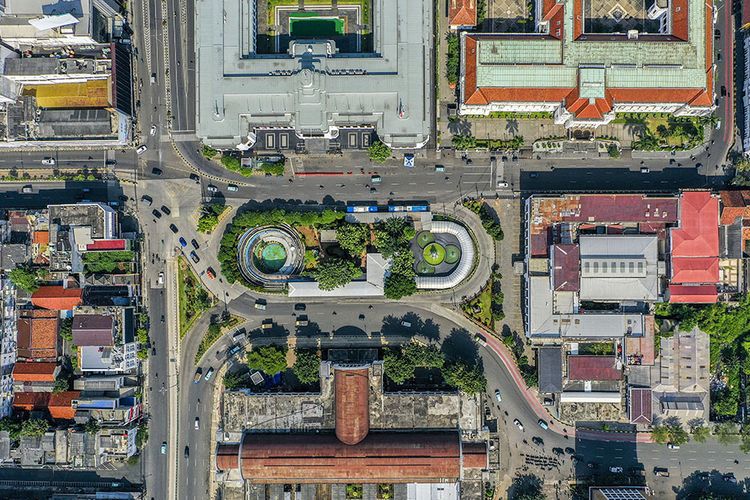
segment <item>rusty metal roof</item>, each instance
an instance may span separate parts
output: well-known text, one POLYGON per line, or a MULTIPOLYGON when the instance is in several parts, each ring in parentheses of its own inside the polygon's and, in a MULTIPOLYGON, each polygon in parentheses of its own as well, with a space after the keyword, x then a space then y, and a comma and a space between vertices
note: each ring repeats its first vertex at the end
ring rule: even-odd
POLYGON ((365 368, 348 369, 336 366, 334 379, 335 387, 335 429, 336 437, 342 442, 348 445, 355 445, 364 439, 369 431, 369 370, 365 368))

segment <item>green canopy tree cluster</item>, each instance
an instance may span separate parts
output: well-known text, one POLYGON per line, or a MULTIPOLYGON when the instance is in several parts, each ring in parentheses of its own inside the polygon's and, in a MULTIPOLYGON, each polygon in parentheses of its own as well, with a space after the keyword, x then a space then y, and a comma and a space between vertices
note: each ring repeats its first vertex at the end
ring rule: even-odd
POLYGON ((268 375, 273 375, 287 369, 286 350, 280 347, 271 345, 269 346, 264 346, 254 349, 247 354, 247 365, 252 370, 258 370, 268 375))

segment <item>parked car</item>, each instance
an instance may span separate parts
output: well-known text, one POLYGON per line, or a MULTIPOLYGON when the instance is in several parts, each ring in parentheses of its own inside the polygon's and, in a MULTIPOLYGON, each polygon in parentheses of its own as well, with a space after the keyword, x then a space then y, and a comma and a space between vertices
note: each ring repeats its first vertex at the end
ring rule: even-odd
POLYGON ((139 155, 144 153, 148 149, 146 145, 141 145, 136 149, 136 153, 139 154, 139 155))
POLYGON ((190 253, 190 257, 193 261, 196 264, 200 262, 200 258, 199 257, 195 252, 196 251, 191 251, 190 253))
POLYGON ((207 372, 204 378, 204 380, 209 381, 211 378, 214 372, 214 368, 212 367, 210 367, 207 372))
POLYGON ((535 437, 532 437, 532 442, 537 445, 539 446, 543 446, 544 444, 544 443, 543 439, 537 436, 533 436, 535 437))
POLYGON ((263 299, 257 299, 255 302, 254 307, 259 310, 266 310, 267 302, 263 299))
POLYGON ((494 392, 496 400, 498 403, 502 402, 502 398, 501 393, 499 389, 498 389, 494 392))
POLYGON ((435 165, 435 172, 437 173, 441 173, 445 172, 445 167, 442 165, 435 165))
POLYGON ((149 132, 151 136, 153 136, 155 135, 157 130, 157 126, 155 125, 156 124, 152 125, 149 132))
POLYGON ((242 350, 242 346, 238 345, 235 345, 230 347, 227 351, 227 356, 228 358, 233 356, 238 353, 242 350))
POLYGON ((185 445, 184 454, 185 459, 188 459, 189 457, 189 447, 185 445))
POLYGON ((484 347, 488 346, 487 345, 487 340, 485 336, 477 332, 474 336, 474 340, 479 344, 484 347))
POLYGON ((407 328, 411 328, 412 326, 411 322, 406 321, 402 321, 401 324, 402 327, 407 328))
POLYGON ((667 448, 671 450, 679 450, 680 448, 680 446, 672 443, 667 443, 667 448))
POLYGON ((184 248, 187 247, 187 241, 183 238, 185 237, 179 237, 179 242, 180 246, 184 248))
POLYGON ((164 272, 159 272, 157 282, 159 286, 162 286, 164 283, 164 272))
POLYGON ((513 423, 520 429, 518 430, 524 431, 524 427, 522 423, 517 419, 517 418, 513 420, 513 423))
POLYGON ((507 188, 509 187, 509 183, 505 181, 498 181, 497 184, 497 188, 500 189, 507 188))
POLYGON ((218 192, 218 188, 216 186, 209 184, 208 186, 207 184, 206 190, 211 193, 215 193, 218 192))
POLYGON ((651 173, 649 167, 645 167, 645 166, 640 168, 640 173, 645 174, 651 173))
POLYGON ((542 429, 547 430, 548 428, 548 424, 543 419, 539 419, 538 422, 538 424, 542 429))
POLYGON ((194 239, 191 240, 191 245, 192 245, 195 250, 196 248, 196 250, 200 248, 200 246, 196 240, 194 239))
POLYGON ((22 188, 22 193, 24 194, 28 194, 33 193, 33 190, 32 185, 27 185, 22 188))
POLYGON ((172 232, 176 234, 178 233, 178 229, 175 224, 170 224, 169 227, 172 232))
POLYGON ((42 165, 49 166, 53 166, 56 164, 56 160, 54 158, 50 157, 46 157, 41 161, 42 165))
POLYGON ((263 329, 269 329, 273 328, 273 320, 269 319, 267 319, 262 322, 261 327, 263 329))
POLYGON ((208 267, 206 270, 206 275, 211 279, 215 279, 216 275, 215 272, 212 267, 208 267))
POLYGON ((202 374, 202 368, 198 367, 194 375, 194 383, 196 384, 200 382, 202 374))
POLYGON ((575 455, 575 451, 574 449, 570 447, 566 447, 565 450, 565 452, 572 456, 573 455, 575 455))
POLYGON ((295 326, 299 327, 303 327, 308 326, 309 322, 307 316, 305 315, 300 315, 295 322, 295 326))
POLYGON ((147 206, 151 206, 153 202, 153 200, 150 196, 146 195, 143 195, 141 198, 141 202, 147 205, 147 206))
POLYGON ((152 209, 152 214, 155 218, 160 219, 162 216, 161 212, 157 211, 159 210, 154 209, 153 211, 152 209))
POLYGON ((200 178, 197 174, 193 173, 192 172, 189 176, 189 178, 195 182, 197 184, 201 183, 200 182, 200 178))
POLYGON ((623 468, 619 466, 610 466, 609 469, 610 472, 615 473, 621 473, 623 472, 623 468))
POLYGON ((227 187, 227 190, 231 192, 237 192, 239 189, 239 187, 233 184, 229 184, 227 187))
POLYGON ((171 210, 167 207, 163 205, 161 206, 161 210, 165 215, 169 215, 171 214, 171 210))

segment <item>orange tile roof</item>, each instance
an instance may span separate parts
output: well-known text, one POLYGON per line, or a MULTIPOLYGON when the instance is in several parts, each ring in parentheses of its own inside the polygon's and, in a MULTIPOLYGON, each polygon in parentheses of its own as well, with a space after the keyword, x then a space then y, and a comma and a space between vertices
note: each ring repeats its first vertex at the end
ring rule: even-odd
POLYGON ((18 392, 14 394, 12 406, 17 409, 27 411, 41 410, 46 407, 49 400, 50 393, 46 392, 18 392))
POLYGON ((42 286, 32 294, 32 302, 35 306, 47 309, 56 310, 71 310, 82 303, 82 296, 83 290, 78 288, 65 288, 61 286, 42 286))
POLYGON ((48 408, 50 415, 53 419, 61 419, 72 420, 75 416, 76 410, 72 405, 72 401, 80 398, 80 391, 63 391, 65 392, 51 393, 48 402, 48 408))
POLYGON ((672 283, 716 283, 719 279, 719 261, 718 257, 699 258, 686 257, 676 257, 672 259, 672 283))
POLYGON ((449 0, 449 10, 448 14, 449 20, 449 26, 475 26, 477 23, 477 0, 449 0))
POLYGON ((22 382, 54 382, 57 365, 56 363, 36 362, 20 362, 15 364, 13 371, 13 377, 15 381, 22 382))
POLYGON ((680 201, 680 227, 671 231, 671 249, 672 257, 717 257, 719 250, 718 225, 718 200, 707 191, 683 192, 680 201))
MULTIPOLYGON (((37 359, 49 358, 53 359, 57 357, 57 346, 58 318, 55 314, 55 317, 20 317, 17 321, 17 346, 18 356, 22 358, 37 359)), ((54 311, 48 311, 54 314, 54 311)))
POLYGON ((49 231, 45 230, 38 230, 33 232, 33 243, 36 244, 46 245, 49 244, 49 231))
POLYGON ((716 303, 718 300, 717 290, 715 285, 701 285, 697 286, 681 285, 670 285, 669 290, 670 296, 669 303, 716 303))

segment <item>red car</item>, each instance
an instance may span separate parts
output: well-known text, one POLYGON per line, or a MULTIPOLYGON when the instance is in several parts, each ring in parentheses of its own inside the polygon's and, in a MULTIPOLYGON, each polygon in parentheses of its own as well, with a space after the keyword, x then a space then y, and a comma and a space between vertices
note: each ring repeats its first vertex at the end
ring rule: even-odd
POLYGON ((206 271, 206 275, 211 279, 215 279, 216 276, 214 270, 211 268, 213 267, 208 267, 206 271))

